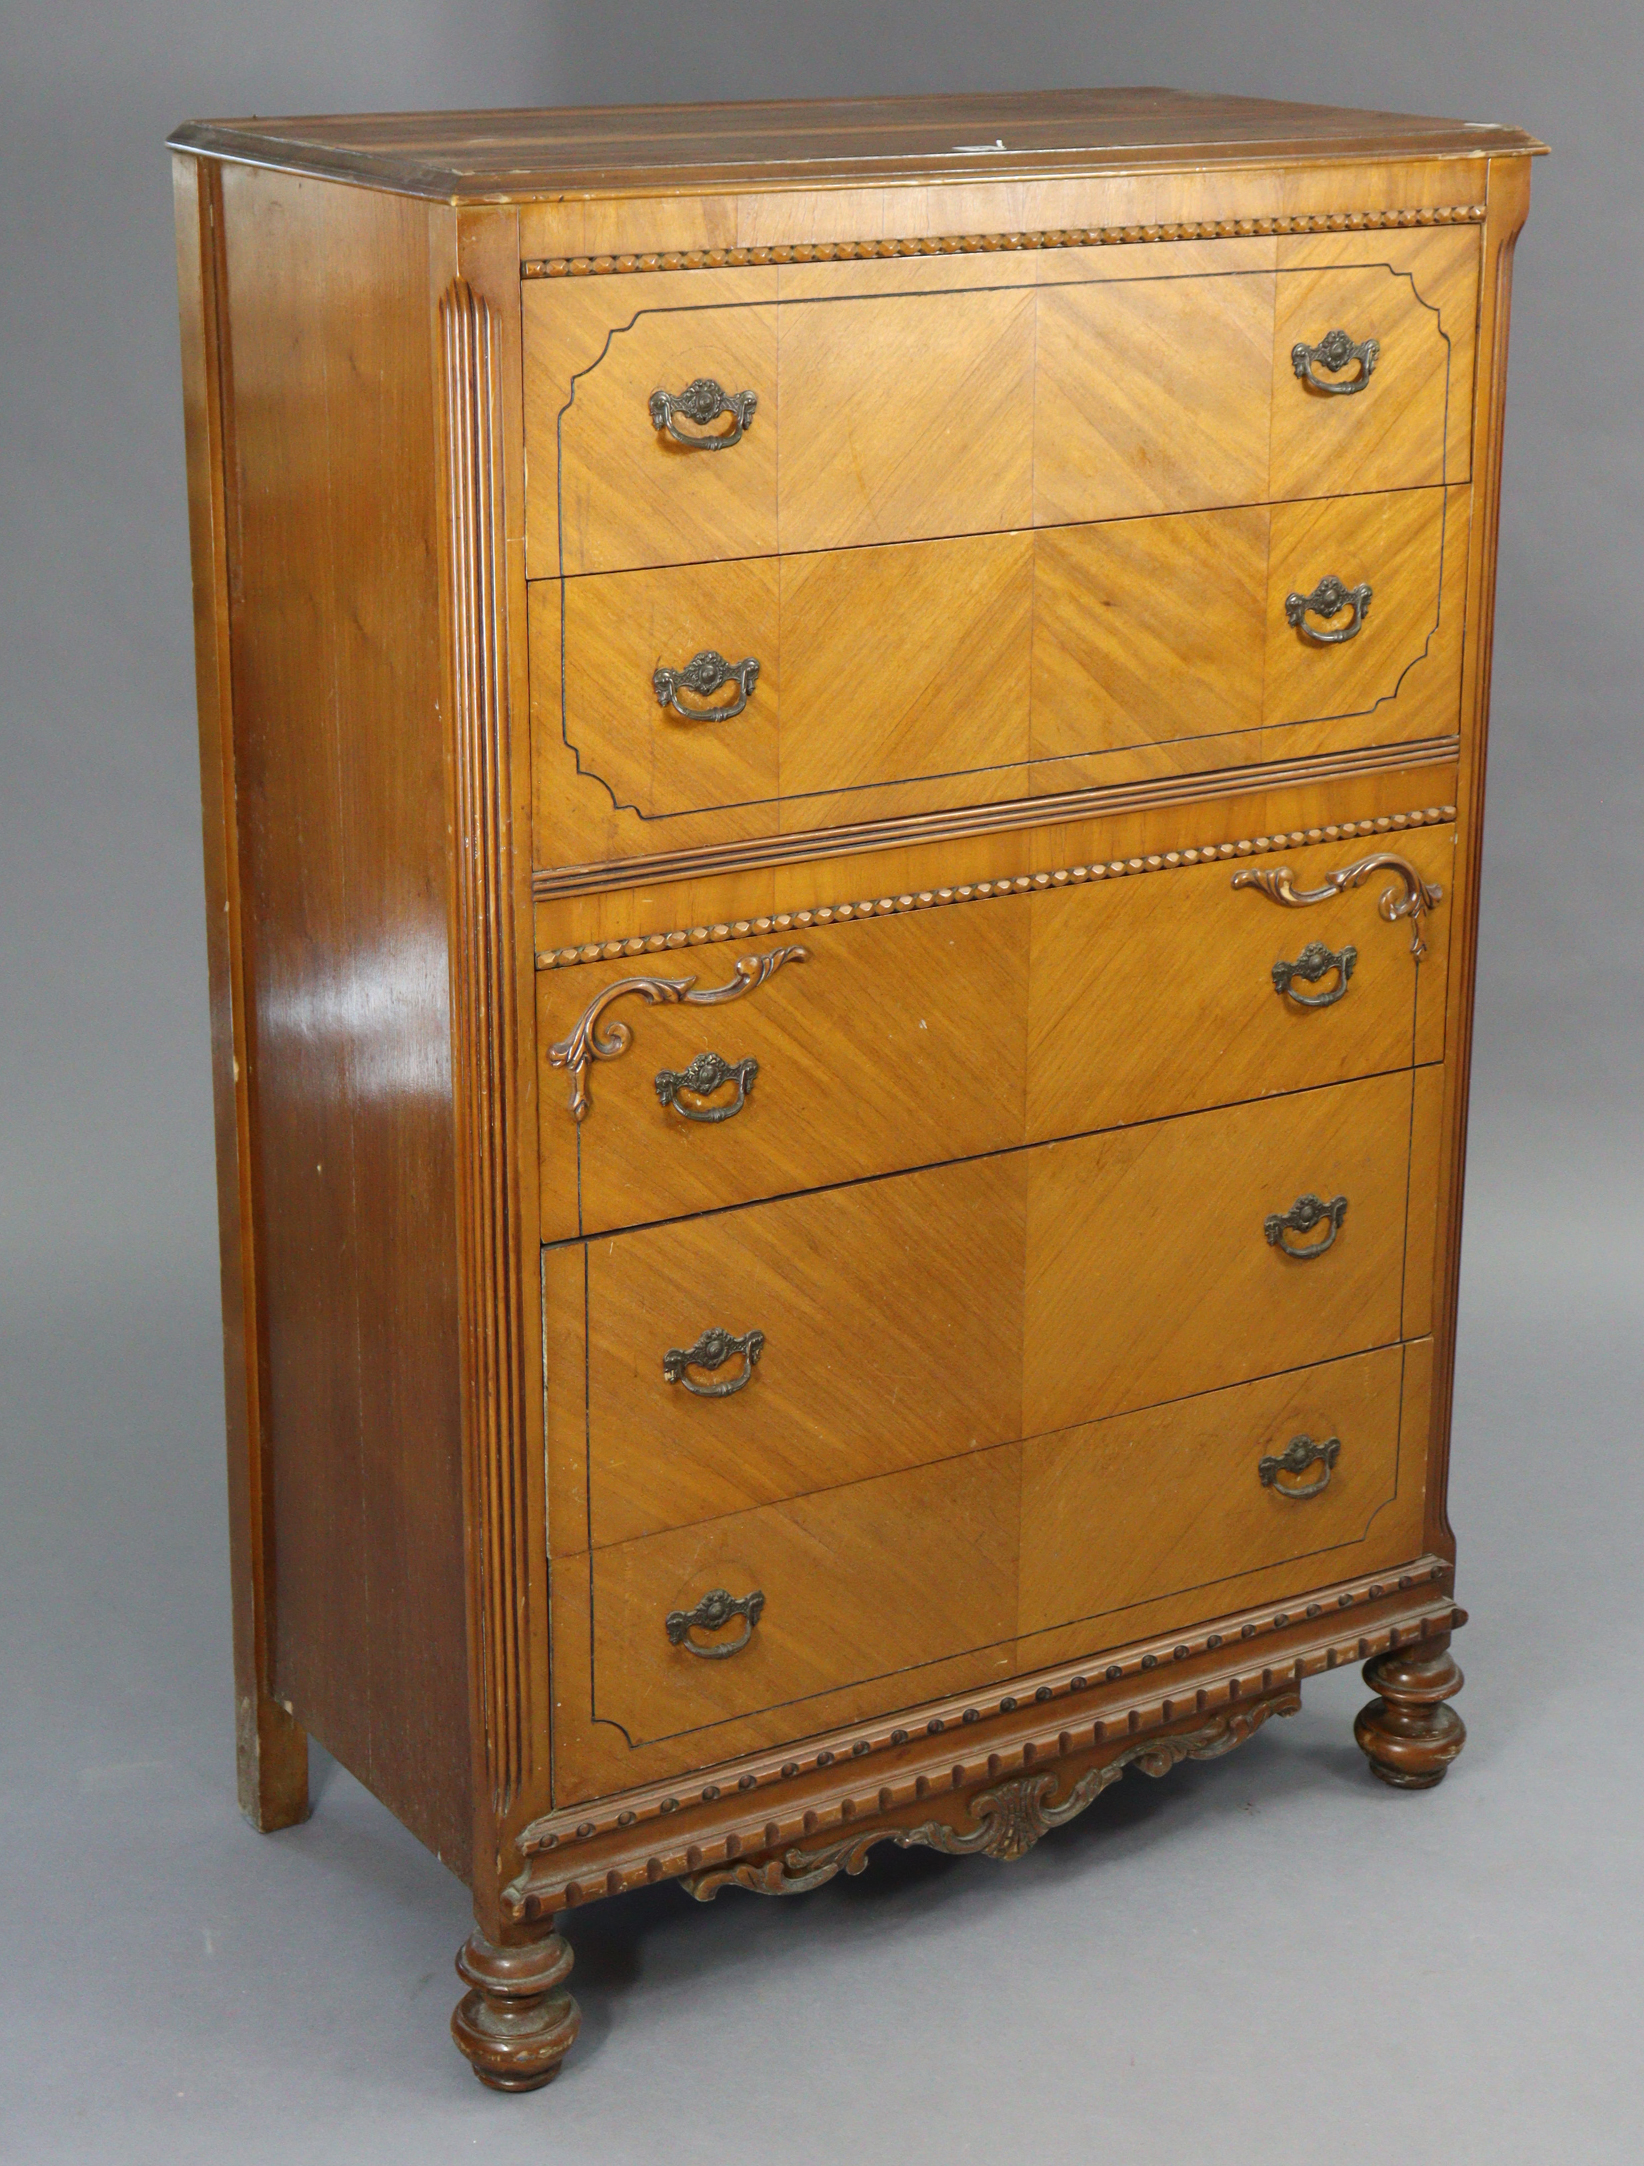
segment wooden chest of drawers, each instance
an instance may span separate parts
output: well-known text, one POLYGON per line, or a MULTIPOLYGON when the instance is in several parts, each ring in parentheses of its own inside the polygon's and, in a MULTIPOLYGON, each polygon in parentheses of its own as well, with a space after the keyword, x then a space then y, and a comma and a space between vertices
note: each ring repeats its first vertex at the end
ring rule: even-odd
POLYGON ((311 1730, 474 1888, 455 2037, 487 2083, 527 2089, 555 2073, 578 2025, 557 1914, 653 1879, 799 1893, 890 1842, 1015 1857, 1132 1766, 1151 1774, 1237 1744, 1321 1669, 1361 1660, 1376 1691, 1356 1731, 1376 1773, 1412 1789, 1437 1782, 1461 1746, 1447 1459, 1509 277, 1535 143, 1509 128, 1129 91, 917 102, 195 126, 175 139, 216 1058, 242 1803, 265 1830, 303 1817, 311 1730))

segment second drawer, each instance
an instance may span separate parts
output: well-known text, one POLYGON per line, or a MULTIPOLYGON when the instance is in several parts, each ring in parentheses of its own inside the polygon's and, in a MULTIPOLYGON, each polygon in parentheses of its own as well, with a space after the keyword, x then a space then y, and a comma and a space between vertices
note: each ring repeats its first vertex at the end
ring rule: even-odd
POLYGON ((1421 1212, 1406 1214, 1413 1125, 1421 1152, 1439 1071, 1409 1072, 1018 1150, 550 1250, 545 1261, 555 1549, 593 1548, 996 1445, 1398 1340, 1406 1318, 1425 1329, 1417 1284, 1427 1269, 1421 1212))
POLYGON ((1216 752, 1179 752, 1187 765, 1224 765, 1288 756, 1292 725, 1358 718, 1357 742, 1391 744, 1455 729, 1468 524, 1465 488, 1418 490, 586 577, 532 588, 530 614, 540 861, 573 862, 589 845, 560 829, 559 789, 599 784, 618 813, 639 816, 620 832, 638 852, 674 847, 668 821, 709 815, 728 837, 877 816, 883 786, 907 786, 902 811, 1059 793, 1103 778, 1108 754, 1217 740, 1216 752))

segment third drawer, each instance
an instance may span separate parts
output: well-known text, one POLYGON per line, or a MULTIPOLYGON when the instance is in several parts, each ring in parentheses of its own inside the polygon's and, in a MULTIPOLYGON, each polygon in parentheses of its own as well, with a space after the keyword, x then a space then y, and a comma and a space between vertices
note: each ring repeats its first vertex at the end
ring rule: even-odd
POLYGON ((1320 842, 1268 858, 1164 866, 1159 877, 1093 877, 898 911, 892 898, 788 918, 766 935, 538 973, 538 1040, 545 1058, 540 1135, 544 1237, 551 1240, 666 1219, 933 1162, 1382 1072, 1443 1057, 1449 903, 1443 898, 1421 915, 1419 966, 1410 917, 1391 917, 1421 884, 1449 895, 1455 829, 1434 825, 1376 837, 1320 842), (1323 897, 1312 907, 1285 909, 1237 876, 1288 872, 1292 892, 1323 897), (788 955, 745 995, 738 988, 779 953, 788 955))
POLYGON ((560 1552, 592 1548, 991 1447, 1422 1334, 1428 1329, 1442 1069, 1425 1068, 1017 1150, 548 1250, 545 1267, 552 1544, 560 1552))

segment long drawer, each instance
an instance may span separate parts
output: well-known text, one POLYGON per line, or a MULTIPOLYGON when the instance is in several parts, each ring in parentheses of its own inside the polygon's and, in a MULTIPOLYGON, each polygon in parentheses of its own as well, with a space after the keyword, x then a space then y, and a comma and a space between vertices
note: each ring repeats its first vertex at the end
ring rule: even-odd
POLYGON ((1287 734, 1303 723, 1356 721, 1365 740, 1400 742, 1453 730, 1458 706, 1469 492, 1454 487, 1205 512, 600 575, 536 584, 531 591, 532 679, 544 856, 553 863, 585 846, 560 835, 556 789, 608 792, 612 809, 655 824, 649 846, 666 847, 671 820, 760 810, 765 826, 791 828, 851 817, 851 795, 899 786, 902 811, 1065 791, 1097 778, 1110 754, 1217 741, 1219 765, 1286 756, 1287 734))
POLYGON ((947 890, 923 910, 803 913, 772 936, 538 973, 543 1224, 550 1240, 654 1221, 1044 1139, 1364 1076, 1442 1057, 1449 909, 1442 898, 1419 916, 1425 958, 1415 961, 1411 918, 1385 914, 1452 880, 1454 828, 1436 824, 1391 835, 1312 843, 1254 868, 1322 901, 1295 910, 1277 906, 1238 859, 1179 863, 1146 877, 1104 875, 961 900, 947 890))
POLYGON ((621 276, 524 287, 529 572, 534 577, 843 548, 1463 480, 1469 472, 1466 421, 1479 238, 1472 229, 1307 240, 1238 240, 874 265, 796 266, 621 276))
POLYGON ((1246 1599, 1285 1599, 1336 1579, 1403 1560, 1419 1546, 1425 1428, 1426 1345, 1387 1348, 976 1455, 606 1549, 567 1563, 567 1620, 591 1616, 586 1720, 564 1720, 561 1770, 572 1792, 644 1777, 917 1702, 935 1676, 944 1690, 1000 1691, 1059 1631, 1065 1646, 1092 1654, 1187 1615, 1210 1618, 1246 1599))
POLYGON ((1409 1072, 1016 1150, 547 1251, 550 1453, 555 1465, 555 1548, 595 1547, 950 1457, 1399 1339, 1421 1307, 1409 1279, 1426 1273, 1422 1212, 1406 1213, 1413 1131, 1430 1127, 1438 1096, 1409 1072))

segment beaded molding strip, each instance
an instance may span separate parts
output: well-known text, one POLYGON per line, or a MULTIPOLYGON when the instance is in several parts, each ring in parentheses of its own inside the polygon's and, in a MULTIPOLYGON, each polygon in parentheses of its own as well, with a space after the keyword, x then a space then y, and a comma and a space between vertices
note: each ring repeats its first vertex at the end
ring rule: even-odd
POLYGON ((1339 233, 1483 223, 1487 205, 1481 204, 1067 229, 978 235, 915 236, 523 260, 519 275, 526 280, 646 272, 1058 249, 1189 240, 1339 233))
POLYGON ((1390 815, 1163 853, 865 900, 628 938, 537 952, 536 969, 548 970, 843 922, 850 922, 1049 888, 1081 884, 1303 847, 1311 844, 1378 835, 1452 822, 1457 814, 1455 805, 1441 805, 1390 815))
MULTIPOLYGON (((848 1730, 811 1738, 802 1750, 774 1748, 716 1768, 705 1783, 653 1783, 596 1804, 561 1809, 526 1825, 517 1839, 528 1869, 503 1898, 514 1915, 536 1915, 543 1891, 534 1874, 557 1874, 549 1854, 571 1850, 557 1870, 576 1875, 575 1849, 596 1838, 623 1834, 698 1806, 746 1796, 751 1814, 794 1811, 774 1796, 763 1806, 757 1794, 830 1769, 845 1777, 855 1762, 922 1737, 954 1732, 952 1752, 963 1761, 981 1754, 981 1765, 953 1771, 967 1781, 987 1776, 988 1734, 970 1726, 1044 1707, 1046 1731, 1066 1751, 1076 1742, 1095 1742, 1204 1710, 1208 1681, 1193 1675, 1173 1687, 1169 1681, 1174 1664, 1226 1651, 1237 1674, 1259 1662, 1263 1690, 1291 1671, 1298 1677, 1364 1658, 1363 1643, 1373 1635, 1391 1643, 1466 1624, 1466 1613, 1453 1606, 1451 1567, 1429 1557, 1400 1573, 1363 1576, 1290 1606, 1240 1612, 1179 1642, 1169 1636, 1139 1645, 1117 1660, 1066 1664, 1019 1680, 1004 1695, 955 1696, 848 1730), (1328 1617, 1342 1620, 1346 1642, 1290 1656, 1253 1650, 1250 1642, 1328 1617), (1066 1726, 1081 1720, 1067 1702, 1128 1679, 1151 1694, 1146 1707, 1084 1716, 1092 1735, 1080 1740, 1066 1726), (1426 1615, 1403 1618, 1380 1631, 1368 1622, 1354 1630, 1342 1613, 1412 1593, 1426 1615)), ((683 1869, 696 1870, 723 1841, 698 1846, 688 1833, 675 1838, 685 1854, 651 1872, 643 1855, 612 1866, 595 1864, 580 1887, 574 1878, 553 1901, 575 1903, 683 1869)), ((839 1806, 805 1810, 805 1837, 840 1817, 839 1806)), ((909 1776, 904 1787, 921 1795, 934 1784, 909 1776)), ((766 1834, 772 1844, 789 1838, 780 1823, 766 1834)), ((869 1798, 853 1811, 891 1802, 869 1798)), ((869 1788, 881 1779, 862 1770, 869 1788)))

